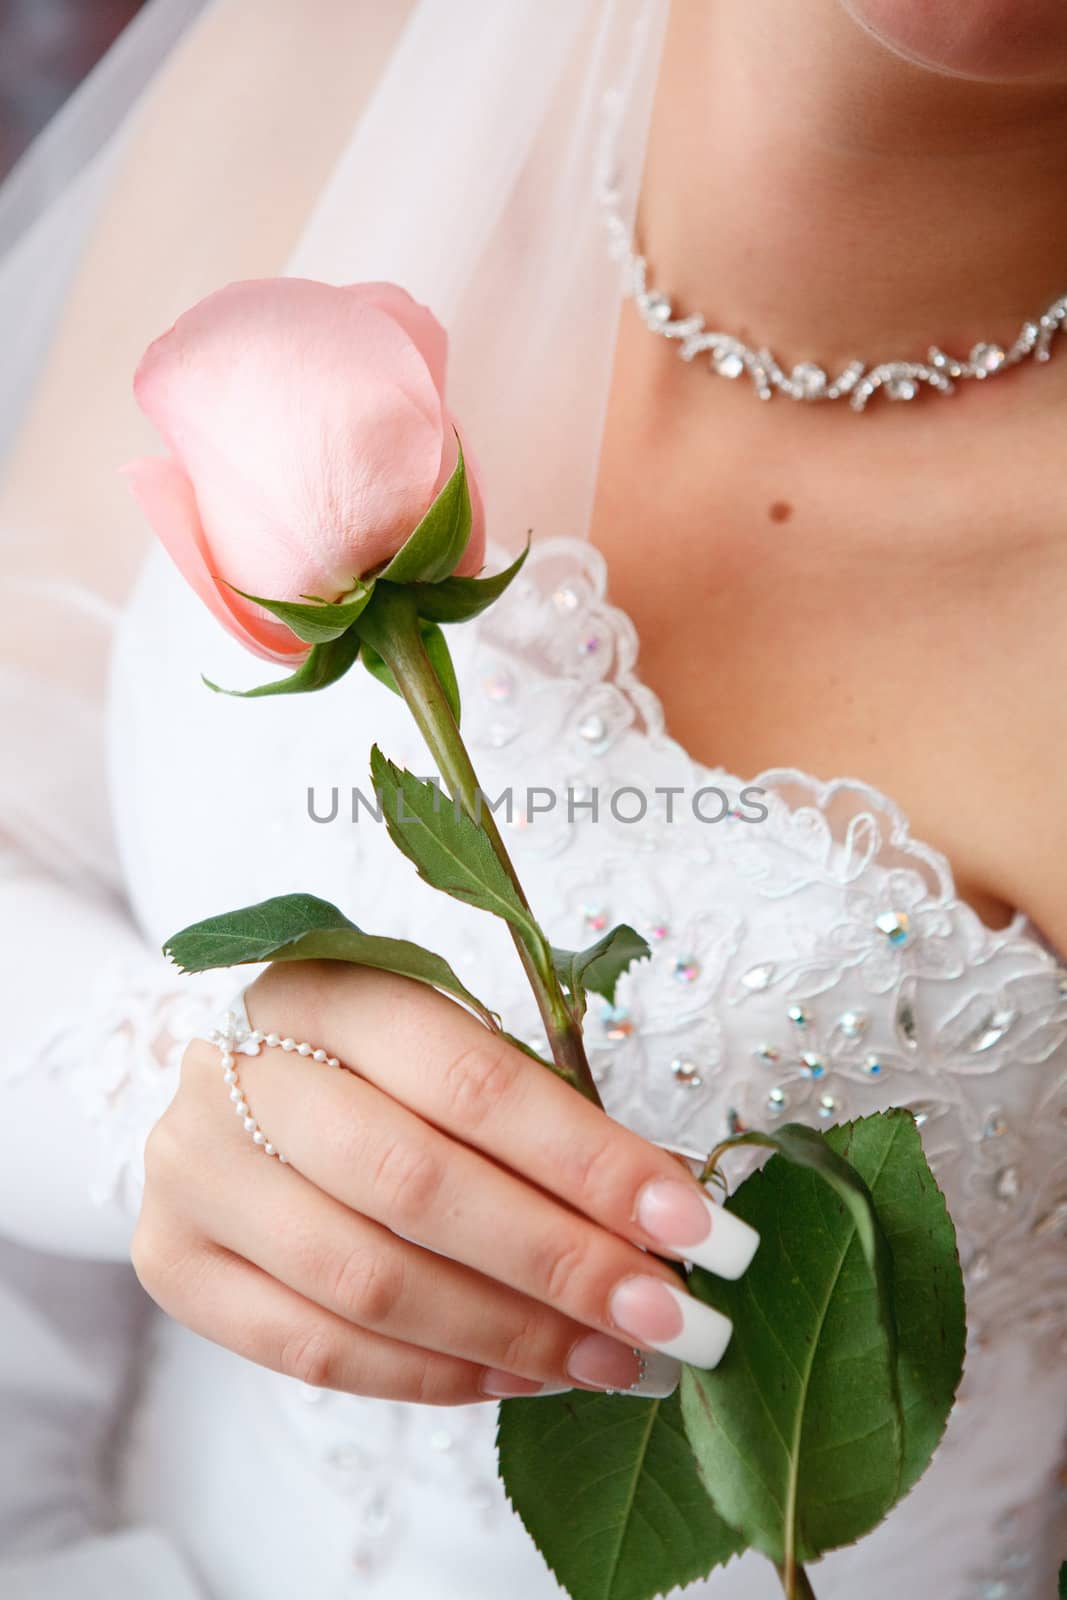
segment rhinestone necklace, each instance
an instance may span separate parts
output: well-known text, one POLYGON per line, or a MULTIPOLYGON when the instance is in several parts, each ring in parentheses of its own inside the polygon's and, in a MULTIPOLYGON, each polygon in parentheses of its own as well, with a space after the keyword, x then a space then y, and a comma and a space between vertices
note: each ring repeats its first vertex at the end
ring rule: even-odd
MULTIPOLYGON (((776 391, 798 401, 815 402, 847 399, 854 410, 860 413, 879 389, 892 401, 913 401, 925 386, 944 395, 954 394, 957 381, 974 379, 984 381, 1030 358, 1043 363, 1050 359, 1052 340, 1067 321, 1067 293, 1054 301, 1040 317, 1024 322, 1016 339, 1008 348, 986 340, 975 344, 966 360, 954 358, 935 345, 928 350, 926 360, 885 362, 869 368, 862 360, 851 361, 834 377, 813 361, 802 361, 787 372, 767 348, 754 349, 732 335, 710 329, 701 314, 677 317, 669 295, 649 286, 646 260, 636 249, 621 214, 622 189, 611 160, 611 141, 605 136, 597 185, 612 257, 623 265, 623 293, 632 298, 646 326, 654 333, 677 342, 680 357, 688 363, 707 351, 712 372, 733 381, 747 373, 760 400, 771 400, 776 391)), ((619 112, 617 95, 605 96, 606 136, 619 112)))

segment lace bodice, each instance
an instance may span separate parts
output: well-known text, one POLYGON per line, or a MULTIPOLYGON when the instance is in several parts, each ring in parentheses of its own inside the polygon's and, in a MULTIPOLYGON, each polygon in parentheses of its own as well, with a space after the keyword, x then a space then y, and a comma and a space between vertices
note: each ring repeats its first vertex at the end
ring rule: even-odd
POLYGON ((610 1110, 648 1134, 704 1152, 727 1131, 795 1118, 819 1125, 902 1103, 914 1110, 951 1207, 970 1280, 970 1319, 975 1330, 1004 1332, 1016 1316, 1063 1332, 1067 1309, 1067 970, 1021 911, 1004 930, 991 930, 957 894, 949 861, 912 835, 894 801, 857 778, 822 780, 792 768, 769 769, 749 779, 699 765, 669 738, 658 701, 636 676, 637 639, 627 617, 605 602, 604 561, 590 545, 561 541, 536 549, 523 577, 480 627, 466 727, 480 770, 500 774, 518 791, 540 784, 573 791, 572 822, 557 814, 512 828, 516 858, 551 906, 556 942, 587 942, 616 919, 633 921, 654 948, 653 959, 625 978, 618 1005, 594 1011, 586 1032, 610 1110), (600 815, 594 824, 589 804, 596 790, 600 815))
MULTIPOLYGON (((914 1568, 918 1593, 1031 1595, 1025 1558, 1037 1561, 1036 1536, 1017 1508, 1042 1512, 1067 1412, 1063 1358, 1067 1311, 1067 974, 1038 931, 1021 915, 993 931, 959 898, 945 856, 914 838, 894 801, 854 777, 821 780, 789 768, 745 778, 701 766, 667 735, 659 702, 637 677, 635 630, 605 599, 604 562, 586 542, 540 542, 507 596, 478 622, 451 634, 464 697, 464 733, 537 912, 557 944, 583 945, 617 919, 645 933, 654 955, 624 980, 615 1007, 593 1008, 585 1031, 608 1110, 651 1137, 703 1152, 728 1130, 794 1118, 822 1124, 896 1103, 913 1108, 957 1224, 968 1281, 971 1347, 962 1399, 929 1477, 870 1542, 828 1560, 818 1594, 881 1597, 878 1551, 887 1555, 896 1595, 914 1568), (1020 1459, 1007 1476, 1001 1466, 1013 1425, 1020 1459)), ((360 674, 319 697, 246 703, 205 695, 197 675, 240 686, 260 677, 157 560, 149 566, 117 657, 115 783, 119 825, 134 902, 154 941, 196 917, 293 888, 322 893, 373 930, 413 936, 442 951, 512 1030, 538 1043, 536 1015, 504 930, 483 915, 428 891, 352 797, 353 786, 369 794, 365 755, 373 739, 420 773, 430 764, 401 705, 360 674)), ((453 1497, 452 1536, 477 1542, 510 1523, 492 1479, 487 1412, 434 1417, 333 1396, 306 1406, 281 1379, 243 1376, 278 1409, 277 1450, 305 1450, 329 1483, 350 1495, 352 1571, 391 1582, 385 1556, 412 1505, 453 1497)), ((764 1595, 762 1570, 748 1560, 708 1585, 707 1594, 764 1595)), ((526 1595, 552 1591, 533 1565, 526 1595)))

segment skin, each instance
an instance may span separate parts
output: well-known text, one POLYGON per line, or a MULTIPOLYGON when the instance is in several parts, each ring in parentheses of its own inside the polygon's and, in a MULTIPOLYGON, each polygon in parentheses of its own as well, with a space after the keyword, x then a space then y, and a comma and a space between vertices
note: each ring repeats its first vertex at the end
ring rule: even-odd
MULTIPOLYGON (((611 562, 613 598, 633 615, 642 639, 642 675, 663 697, 674 734, 697 756, 746 774, 787 762, 824 776, 857 773, 898 800, 917 834, 951 856, 960 893, 995 926, 1018 905, 1067 948, 1067 884, 1058 826, 1067 799, 1059 770, 1067 567, 1061 461, 1067 356, 944 400, 869 411, 758 403, 742 386, 707 380, 650 337, 627 307, 620 329, 592 535, 611 562), (648 563, 649 528, 672 528, 648 563)), ((165 1309, 209 1338, 313 1384, 446 1405, 483 1397, 488 1371, 562 1384, 569 1352, 589 1329, 614 1334, 606 1306, 613 1284, 636 1271, 671 1277, 631 1218, 643 1183, 680 1172, 670 1157, 608 1120, 440 999, 400 981, 343 968, 270 968, 250 992, 252 1022, 325 1043, 360 1072, 308 1074, 278 1050, 241 1065, 260 1123, 285 1130, 294 1168, 266 1164, 232 1117, 219 1117, 217 1052, 191 1045, 174 1102, 148 1141, 146 1198, 132 1253, 141 1281, 165 1309)), ((885 359, 1011 335, 1060 291, 1067 252, 1067 18, 1053 1, 922 0, 675 0, 653 116, 639 228, 654 273, 679 301, 795 360, 885 359), (1019 45, 1021 12, 1041 34, 1042 49, 1019 45)), ((145 132, 98 231, 0 497, 0 512, 29 527, 77 513, 87 551, 111 548, 119 597, 144 537, 107 466, 147 445, 124 386, 141 347, 187 303, 226 278, 277 271, 352 113, 341 8, 321 0, 288 26, 285 4, 218 5, 159 86, 145 132), (180 108, 250 38, 286 88, 286 128, 307 127, 309 149, 282 157, 268 206, 256 203, 272 96, 235 106, 228 93, 188 123, 180 108), (181 270, 156 175, 164 162, 206 224, 195 266, 181 270), (220 143, 248 168, 249 206, 219 212, 208 181, 220 143), (53 473, 54 438, 73 440, 73 471, 53 473), (137 270, 117 293, 114 262, 127 260, 135 232, 137 270), (71 412, 92 379, 91 415, 71 412)))
POLYGON ((179 1093, 147 1142, 147 1193, 132 1252, 137 1273, 163 1308, 210 1338, 307 1383, 425 1403, 454 1404, 485 1399, 487 1381, 494 1392, 533 1392, 544 1383, 568 1386, 568 1354, 593 1329, 606 1336, 597 1351, 607 1386, 625 1386, 638 1375, 631 1339, 617 1340, 607 1305, 614 1285, 649 1273, 677 1285, 672 1269, 644 1252, 660 1248, 632 1219, 638 1194, 647 1182, 685 1176, 674 1158, 612 1122, 551 1073, 530 1071, 528 1060, 455 1006, 407 981, 324 963, 270 968, 252 987, 247 1002, 251 1021, 265 1030, 279 1017, 302 1039, 326 1038, 359 1072, 315 1072, 277 1048, 240 1062, 241 1080, 264 1126, 285 1126, 288 1170, 263 1160, 235 1118, 218 1115, 218 1055, 199 1042, 185 1053, 179 1093), (189 1184, 188 1152, 198 1150, 198 1183, 189 1184))
MULTIPOLYGON (((688 367, 626 307, 622 320, 591 536, 608 555, 613 597, 637 622, 643 678, 663 697, 672 733, 697 756, 743 776, 790 764, 819 776, 858 775, 891 795, 910 819, 913 834, 947 853, 962 896, 996 927, 1021 906, 1062 949, 1067 941, 1067 874, 1062 864, 1065 613, 1067 573, 1061 443, 1067 393, 1065 358, 910 405, 804 407, 780 397, 762 406, 749 390, 688 367), (670 527, 649 563, 647 529, 670 527)), ((836 1, 675 1, 654 111, 637 228, 652 274, 685 310, 774 349, 782 362, 908 359, 935 342, 965 354, 979 337, 1006 342, 1067 285, 1067 13, 1052 7, 1040 79, 978 84, 913 64, 879 42, 836 1)), ((929 6, 917 0, 878 0, 879 17, 934 53, 933 20, 947 12, 983 21, 992 58, 1005 11, 984 0, 929 6)))

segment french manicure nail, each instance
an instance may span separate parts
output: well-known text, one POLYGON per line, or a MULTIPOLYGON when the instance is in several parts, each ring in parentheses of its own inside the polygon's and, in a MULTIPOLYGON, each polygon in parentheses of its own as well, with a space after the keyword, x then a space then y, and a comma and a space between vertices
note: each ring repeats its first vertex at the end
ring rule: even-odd
POLYGON ((652 1276, 633 1276, 616 1285, 610 1299, 610 1314, 617 1326, 643 1343, 684 1363, 703 1368, 714 1368, 722 1358, 731 1337, 732 1325, 730 1319, 685 1291, 652 1276))
POLYGON ((577 1382, 602 1390, 644 1398, 664 1398, 674 1392, 680 1378, 680 1363, 672 1358, 631 1348, 603 1333, 591 1333, 583 1338, 572 1348, 567 1363, 567 1373, 577 1382))
POLYGON ((759 1233, 745 1222, 715 1203, 695 1185, 670 1179, 658 1179, 646 1184, 638 1195, 634 1218, 651 1238, 674 1253, 724 1278, 737 1279, 746 1271, 759 1244, 759 1233))

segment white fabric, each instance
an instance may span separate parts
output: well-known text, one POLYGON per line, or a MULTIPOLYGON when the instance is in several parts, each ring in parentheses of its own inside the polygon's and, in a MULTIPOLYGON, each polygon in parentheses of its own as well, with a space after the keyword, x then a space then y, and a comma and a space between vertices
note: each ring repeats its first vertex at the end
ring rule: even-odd
POLYGON ((134 17, 108 52, 81 83, 5 179, 0 195, 0 258, 23 237, 46 208, 55 200, 69 201, 69 188, 113 135, 144 90, 145 84, 166 58, 190 22, 204 6, 206 0, 154 0, 134 17))
POLYGON ((202 1593, 164 1535, 150 1528, 124 1529, 117 1472, 115 1422, 132 1393, 138 1368, 133 1364, 148 1310, 129 1267, 42 1256, 0 1240, 0 1326, 3 1330, 0 1396, 0 1436, 3 1454, 0 1477, 0 1591, 7 1600, 47 1600, 51 1595, 107 1600, 151 1594, 154 1600, 195 1600, 202 1593))
MULTIPOLYGON (((0 1229, 31 1254, 1 1258, 0 1406, 33 1432, 39 1419, 17 1399, 53 1377, 55 1434, 76 1443, 113 1415, 120 1419, 116 1497, 106 1514, 72 1478, 33 1549, 9 1547, 11 1592, 52 1600, 77 1592, 199 1594, 221 1600, 288 1595, 535 1599, 556 1592, 494 1484, 490 1408, 450 1414, 303 1393, 158 1318, 148 1324, 130 1278, 111 1279, 133 1223, 142 1139, 173 1089, 180 1038, 201 1028, 229 980, 180 987, 157 953, 163 937, 195 917, 293 888, 316 891, 396 934, 417 929, 522 1033, 536 1030, 508 941, 492 921, 430 893, 372 827, 342 820, 372 739, 422 771, 428 762, 396 701, 358 675, 320 697, 243 704, 206 693, 198 674, 239 687, 262 678, 154 555, 121 621, 108 702, 93 689, 119 597, 63 588, 75 526, 19 548, 19 606, 63 594, 69 620, 53 662, 8 661, 2 687, 9 766, 0 787, 6 1054, 0 1105, 10 1137, 0 1169, 0 1229), (115 1359, 145 1365, 135 1408, 110 1369, 77 1370, 78 1342, 111 1305, 115 1359), (340 787, 341 820, 317 824, 306 815, 309 784, 322 804, 340 787), (62 1318, 53 1313, 55 1293, 74 1293, 62 1318)), ((616 916, 645 927, 658 946, 614 1017, 591 1017, 589 1036, 611 1111, 649 1134, 703 1148, 731 1113, 765 1122, 775 1086, 803 1118, 900 1102, 916 1105, 962 1235, 975 1331, 965 1394, 931 1473, 876 1536, 819 1567, 819 1600, 1002 1596, 1039 1600, 1053 1589, 1049 1528, 1067 1399, 1062 1353, 1067 1304, 1062 1227, 1067 1009, 1057 960, 1024 918, 995 935, 960 903, 945 859, 914 841, 894 804, 859 782, 822 783, 796 772, 763 775, 773 799, 766 822, 569 825, 556 814, 510 832, 537 911, 562 943, 616 916), (805 1005, 824 1075, 801 1075, 792 1003, 805 1005), (916 933, 898 950, 875 927, 877 914, 907 908, 916 933), (856 1047, 838 1022, 849 1009, 868 1018, 856 1047), (772 1067, 754 1059, 763 1044, 780 1051, 772 1067), (877 1050, 884 1070, 872 1078, 862 1062, 877 1050)), ((618 785, 740 788, 740 779, 703 771, 666 735, 656 702, 636 677, 633 628, 604 603, 602 565, 586 543, 620 295, 591 201, 602 93, 625 85, 624 177, 633 203, 665 9, 664 0, 421 0, 291 257, 291 270, 337 281, 393 276, 432 306, 451 328, 451 398, 481 458, 497 541, 511 546, 533 525, 538 543, 522 588, 455 640, 469 733, 486 789, 599 785, 603 806, 618 785)), ((0 425, 14 426, 87 229, 133 124, 125 124, 0 266, 0 320, 21 354, 6 376, 0 425)), ((0 1528, 20 1526, 21 1497, 47 1486, 46 1467, 13 1426, 0 1442, 0 1528)), ((773 1572, 749 1558, 688 1594, 772 1600, 773 1572)))
MULTIPOLYGON (((1060 965, 1024 917, 993 933, 957 898, 947 862, 914 839, 893 802, 856 780, 824 785, 796 771, 759 775, 771 813, 764 822, 698 823, 686 801, 703 787, 718 786, 736 803, 743 779, 702 769, 667 737, 658 706, 635 673, 633 628, 603 600, 603 562, 585 542, 548 540, 535 547, 525 574, 499 605, 454 638, 467 738, 487 794, 599 789, 603 819, 555 814, 506 830, 535 906, 561 942, 587 941, 604 919, 631 918, 656 948, 627 984, 622 1013, 594 1012, 586 1031, 611 1112, 652 1136, 704 1151, 721 1135, 731 1108, 750 1124, 769 1122, 768 1091, 784 1085, 791 1115, 818 1121, 824 1095, 846 1116, 896 1102, 915 1106, 955 1217, 970 1278, 971 1352, 966 1390, 935 1468, 877 1536, 819 1568, 819 1600, 889 1600, 906 1588, 956 1599, 1021 1550, 1037 1558, 1033 1525, 1011 1526, 1019 1507, 1038 1523, 1062 1447, 1067 1381, 1060 1353, 1067 1319, 1067 1262, 1054 1212, 1067 1176, 1062 1130, 1067 1107, 1067 1004, 1060 965), (674 823, 631 825, 611 819, 610 796, 624 787, 681 789, 674 823), (875 923, 890 909, 907 911, 914 933, 895 949, 875 923), (861 1038, 852 1041, 839 1020, 850 1011, 867 1018, 861 1038), (803 1076, 800 1051, 817 1052, 824 1075, 803 1076), (794 1003, 811 1012, 806 1029, 789 1022, 794 1003), (764 1043, 781 1051, 773 1066, 755 1059, 764 1043)), ((363 753, 374 739, 417 772, 430 762, 399 701, 357 676, 313 702, 204 701, 196 673, 241 686, 259 677, 259 667, 221 634, 160 557, 151 562, 122 631, 116 674, 118 820, 135 908, 155 940, 199 914, 301 886, 444 952, 521 1037, 537 1038, 537 1019, 505 932, 495 922, 426 888, 371 821, 351 822, 350 788, 367 785, 363 753), (247 772, 260 750, 286 753, 271 782, 199 783, 197 772, 247 772), (149 847, 159 828, 199 839, 196 863, 170 861, 149 847)), ((340 1398, 309 1404, 283 1380, 252 1372, 170 1328, 162 1336, 170 1377, 148 1398, 135 1480, 139 1512, 179 1503, 184 1538, 228 1596, 304 1572, 314 1593, 343 1595, 348 1558, 378 1570, 381 1594, 495 1595, 506 1567, 525 1573, 530 1597, 549 1593, 491 1482, 491 1415, 444 1416, 340 1398), (213 1427, 210 1456, 231 1450, 232 1409, 284 1458, 256 1510, 265 1531, 300 1494, 302 1536, 256 1571, 254 1555, 226 1549, 209 1475, 190 1501, 178 1493, 204 1440, 185 1437, 175 1408, 195 1384, 229 1398, 197 1427, 213 1427)), ((753 1559, 695 1594, 771 1597, 774 1575, 753 1559)))
POLYGON ((0 313, 4 334, 4 382, 0 389, 0 455, 4 450, 41 356, 97 206, 113 171, 115 156, 130 136, 122 122, 189 23, 203 8, 206 0, 151 0, 17 164, 0 189, 0 313))

